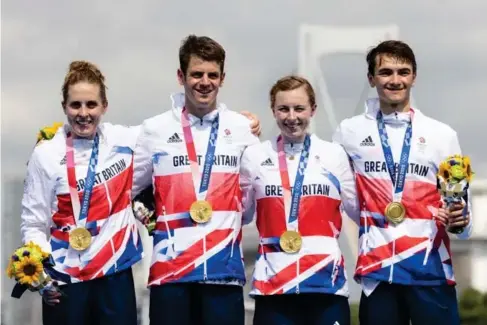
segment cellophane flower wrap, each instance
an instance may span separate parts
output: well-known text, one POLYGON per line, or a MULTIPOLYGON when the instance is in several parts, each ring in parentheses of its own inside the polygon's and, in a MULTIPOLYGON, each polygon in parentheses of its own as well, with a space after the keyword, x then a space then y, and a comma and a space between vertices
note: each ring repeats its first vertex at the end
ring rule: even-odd
MULTIPOLYGON (((447 208, 456 203, 461 203, 466 194, 474 174, 472 170, 470 160, 468 156, 456 155, 452 155, 440 163, 439 169, 437 174, 438 188, 443 200, 446 204, 447 208)), ((464 216, 466 216, 467 209, 464 209, 464 216)))
POLYGON ((42 250, 40 246, 32 242, 30 242, 18 248, 17 248, 9 258, 8 266, 6 272, 8 277, 15 279, 18 285, 24 286, 31 291, 38 291, 45 287, 52 279, 45 273, 44 266, 47 262, 48 263, 50 255, 42 250))

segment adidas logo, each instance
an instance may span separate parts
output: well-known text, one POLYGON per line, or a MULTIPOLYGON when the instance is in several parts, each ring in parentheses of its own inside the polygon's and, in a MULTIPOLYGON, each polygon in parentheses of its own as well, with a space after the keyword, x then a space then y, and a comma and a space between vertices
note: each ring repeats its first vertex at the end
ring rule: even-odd
POLYGON ((66 155, 65 155, 62 160, 61 160, 59 164, 61 165, 65 165, 67 161, 67 159, 66 155))
POLYGON ((168 139, 167 143, 177 143, 182 142, 182 140, 177 133, 175 133, 168 139))
POLYGON ((375 146, 375 143, 373 141, 371 136, 369 136, 363 140, 360 144, 360 146, 375 146))
POLYGON ((271 159, 269 158, 267 159, 263 162, 262 161, 261 166, 274 166, 274 165, 271 159))

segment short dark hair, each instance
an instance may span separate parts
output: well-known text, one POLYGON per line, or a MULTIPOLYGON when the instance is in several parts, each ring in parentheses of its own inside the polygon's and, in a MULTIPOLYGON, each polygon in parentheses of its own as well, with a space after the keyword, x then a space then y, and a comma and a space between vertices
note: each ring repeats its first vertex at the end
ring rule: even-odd
POLYGON ((226 53, 222 46, 217 42, 209 37, 203 36, 190 35, 184 39, 181 46, 179 50, 179 56, 180 68, 185 76, 186 74, 191 56, 194 55, 200 58, 205 61, 216 62, 220 67, 221 73, 223 73, 226 53))
POLYGON ((417 65, 414 53, 410 46, 402 41, 394 40, 388 40, 382 42, 370 50, 367 54, 366 59, 368 66, 368 73, 373 76, 375 71, 376 65, 376 58, 381 55, 385 55, 390 56, 402 62, 411 64, 413 69, 413 73, 416 73, 417 69, 417 65))

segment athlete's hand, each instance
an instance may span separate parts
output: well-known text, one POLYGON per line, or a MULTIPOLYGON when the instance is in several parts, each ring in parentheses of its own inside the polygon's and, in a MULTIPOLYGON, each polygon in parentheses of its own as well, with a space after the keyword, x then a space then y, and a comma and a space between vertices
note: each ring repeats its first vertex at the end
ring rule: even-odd
POLYGON ((436 218, 442 225, 450 229, 457 228, 464 228, 469 224, 470 220, 470 216, 468 213, 464 218, 463 214, 463 210, 465 206, 464 202, 456 203, 451 206, 449 210, 443 207, 438 210, 438 214, 436 218))
POLYGON ((254 114, 247 111, 243 111, 240 113, 252 121, 250 126, 252 134, 257 135, 255 136, 260 136, 261 132, 261 127, 260 122, 257 116, 254 114))
POLYGON ((53 306, 59 303, 60 302, 60 298, 62 294, 59 290, 55 282, 53 282, 49 284, 43 289, 39 291, 45 303, 51 306, 53 306))
POLYGON ((434 218, 441 224, 445 227, 448 225, 448 211, 444 208, 442 207, 438 209, 438 213, 434 218))
POLYGON ((154 211, 150 211, 143 203, 138 201, 134 201, 133 204, 133 209, 135 217, 144 225, 148 225, 150 223, 150 219, 152 216, 154 211))
POLYGON ((467 226, 469 224, 470 220, 470 215, 463 216, 463 211, 465 207, 465 202, 460 202, 462 203, 457 203, 452 205, 452 206, 448 212, 448 226, 451 228, 463 228, 467 226))

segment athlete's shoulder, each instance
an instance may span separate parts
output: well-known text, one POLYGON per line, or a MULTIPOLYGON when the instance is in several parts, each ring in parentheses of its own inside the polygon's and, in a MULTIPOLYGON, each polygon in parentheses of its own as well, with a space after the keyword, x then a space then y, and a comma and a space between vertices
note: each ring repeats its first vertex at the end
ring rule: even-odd
POLYGON ((251 120, 239 113, 231 110, 229 109, 225 109, 220 112, 225 123, 234 127, 241 128, 245 128, 245 130, 250 130, 250 126, 251 120))
POLYGON ((422 112, 418 111, 416 113, 420 119, 421 121, 421 127, 422 127, 428 130, 434 131, 435 134, 442 135, 442 136, 455 135, 456 131, 449 125, 436 119, 426 115, 422 112))
POLYGON ((37 143, 33 150, 29 159, 35 162, 38 167, 48 170, 50 166, 54 166, 60 162, 65 155, 66 151, 65 133, 62 127, 60 127, 52 138, 48 140, 42 140, 37 143))
POLYGON ((270 150, 272 150, 272 141, 270 140, 265 140, 267 141, 259 142, 250 145, 246 148, 246 152, 247 152, 250 154, 255 154, 260 152, 264 152, 270 150))
POLYGON ((312 134, 311 137, 311 146, 317 150, 323 151, 327 153, 327 155, 334 155, 344 153, 344 149, 343 148, 340 144, 332 142, 322 139, 318 136, 316 134, 312 134))
POLYGON ((357 127, 362 126, 364 122, 369 120, 369 119, 365 113, 361 113, 363 114, 356 115, 348 118, 346 118, 340 122, 339 127, 343 132, 350 132, 354 130, 356 130, 357 127))
POLYGON ((149 132, 153 131, 170 126, 175 124, 174 113, 170 110, 164 112, 144 120, 141 127, 145 132, 149 132))
POLYGON ((119 124, 112 124, 107 122, 103 122, 99 127, 101 131, 102 136, 107 140, 107 143, 116 146, 129 147, 133 149, 135 146, 136 140, 140 132, 141 125, 132 126, 128 126, 119 124))

